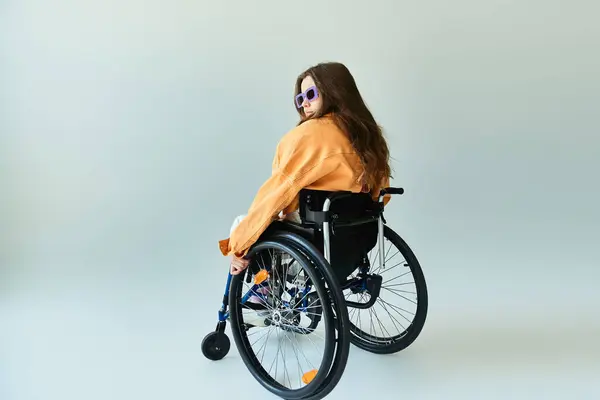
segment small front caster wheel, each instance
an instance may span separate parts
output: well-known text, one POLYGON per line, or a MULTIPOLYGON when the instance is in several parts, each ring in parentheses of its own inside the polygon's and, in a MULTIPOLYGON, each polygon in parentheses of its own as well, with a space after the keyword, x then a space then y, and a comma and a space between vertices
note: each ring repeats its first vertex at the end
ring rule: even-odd
POLYGON ((225 357, 228 353, 230 349, 230 341, 227 335, 223 332, 214 331, 208 334, 203 340, 201 345, 202 351, 205 357, 209 359, 214 361, 219 360, 225 357))

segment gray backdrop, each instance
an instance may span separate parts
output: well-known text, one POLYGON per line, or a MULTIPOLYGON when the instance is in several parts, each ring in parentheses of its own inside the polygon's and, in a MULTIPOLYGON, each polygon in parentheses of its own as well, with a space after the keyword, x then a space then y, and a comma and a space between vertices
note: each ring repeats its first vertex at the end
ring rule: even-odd
POLYGON ((599 70, 597 8, 594 1, 371 1, 352 4, 347 1, 139 1, 3 0, 0 11, 0 399, 196 399, 221 390, 223 398, 239 398, 241 392, 269 397, 246 370, 235 348, 220 364, 203 359, 199 342, 214 327, 229 263, 219 253, 217 241, 227 236, 233 218, 246 210, 261 183, 267 178, 278 139, 294 126, 293 85, 298 72, 319 61, 342 61, 351 69, 369 106, 386 131, 394 159, 395 185, 405 187, 406 194, 391 201, 387 214, 389 224, 406 239, 422 263, 430 291, 430 312, 423 334, 407 351, 392 357, 373 356, 353 347, 345 376, 330 399, 365 398, 378 385, 386 398, 545 398, 591 398, 599 394, 591 379, 599 374, 598 249, 600 218, 598 111, 599 70))

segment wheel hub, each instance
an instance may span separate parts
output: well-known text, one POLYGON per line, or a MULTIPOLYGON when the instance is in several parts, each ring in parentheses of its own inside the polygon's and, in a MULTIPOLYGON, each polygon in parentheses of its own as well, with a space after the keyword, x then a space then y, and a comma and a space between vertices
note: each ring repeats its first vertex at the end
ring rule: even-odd
POLYGON ((273 324, 277 326, 281 325, 282 316, 281 315, 280 311, 277 310, 273 312, 272 318, 273 324))

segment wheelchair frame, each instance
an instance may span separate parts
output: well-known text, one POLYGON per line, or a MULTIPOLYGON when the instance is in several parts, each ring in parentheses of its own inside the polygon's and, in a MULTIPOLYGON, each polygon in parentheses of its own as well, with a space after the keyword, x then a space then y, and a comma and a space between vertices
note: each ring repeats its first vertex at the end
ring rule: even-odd
MULTIPOLYGON (((366 309, 372 306, 379 296, 379 289, 381 285, 381 278, 375 285, 379 284, 368 303, 357 303, 346 301, 341 295, 342 291, 351 288, 357 281, 348 281, 344 284, 338 283, 334 278, 331 269, 331 247, 332 219, 336 217, 331 215, 330 210, 333 203, 359 193, 347 192, 333 192, 325 198, 321 211, 307 210, 313 230, 322 231, 323 239, 322 259, 327 263, 320 263, 325 266, 326 271, 321 271, 324 275, 330 290, 338 292, 333 294, 338 302, 340 298, 345 311, 338 315, 340 326, 343 330, 340 335, 346 334, 349 324, 347 307, 366 309)), ((231 285, 234 277, 229 271, 221 307, 218 312, 218 322, 215 331, 208 334, 203 341, 202 348, 204 355, 211 360, 219 360, 227 354, 230 348, 230 342, 225 334, 226 322, 230 315, 229 307, 231 285), (216 351, 211 352, 209 347, 216 351)), ((383 199, 386 195, 400 195, 404 193, 404 188, 388 187, 380 191, 377 203, 379 207, 375 215, 364 217, 348 222, 335 222, 343 226, 357 226, 377 222, 377 240, 380 254, 384 255, 384 234, 386 221, 383 215, 384 206, 383 199)), ((325 389, 319 389, 319 393, 312 394, 309 398, 314 399, 320 398, 332 390, 340 378, 347 356, 347 342, 342 347, 341 353, 336 355, 336 361, 340 363, 340 373, 332 372, 334 376, 330 377, 325 389)), ((251 292, 258 296, 258 288, 263 287, 263 282, 255 283, 252 287, 241 299, 241 304, 245 304, 249 298, 251 292)), ((379 260, 379 267, 382 271, 386 267, 383 255, 379 260)), ((427 306, 426 287, 422 287, 425 297, 425 314, 427 306)), ((274 234, 274 241, 277 237, 284 238, 286 233, 274 234)), ((418 336, 422 326, 419 326, 411 342, 418 336)), ((308 306, 306 297, 301 305, 304 309, 308 306)), ((298 226, 290 221, 281 222, 290 226, 298 226)), ((414 256, 406 244, 400 239, 410 254, 414 256)), ((307 285, 304 289, 307 295, 311 287, 307 285)), ((287 238, 285 239, 292 242, 302 239, 287 238)), ((423 314, 419 324, 424 324, 425 316, 423 314)), ((287 236, 291 236, 295 233, 291 230, 287 232, 287 236)), ((297 293, 288 292, 293 298, 297 293)), ((296 243, 296 246, 302 247, 302 243, 296 243)), ((309 255, 319 256, 313 252, 309 255)), ((247 282, 250 283, 250 275, 247 282)), ((413 262, 418 263, 415 258, 413 262)))

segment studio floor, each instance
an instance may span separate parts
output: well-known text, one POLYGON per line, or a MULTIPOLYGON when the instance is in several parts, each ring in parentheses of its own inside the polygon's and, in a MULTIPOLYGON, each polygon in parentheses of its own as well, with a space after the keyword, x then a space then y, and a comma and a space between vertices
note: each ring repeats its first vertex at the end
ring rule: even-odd
MULTIPOLYGON (((214 328, 226 272, 215 268, 189 270, 173 262, 171 274, 141 273, 141 269, 97 268, 98 274, 71 273, 52 277, 43 273, 23 279, 14 276, 2 299, 0 341, 0 399, 6 400, 58 399, 62 400, 159 399, 239 398, 251 394, 260 398, 276 398, 262 388, 247 371, 234 345, 226 358, 214 363, 203 357, 200 345, 204 336, 214 328)), ((403 352, 392 356, 378 356, 352 346, 345 374, 337 387, 327 398, 334 399, 369 398, 376 392, 383 398, 446 399, 599 399, 600 354, 598 321, 592 319, 593 309, 561 307, 554 291, 536 293, 556 300, 544 305, 531 301, 527 307, 526 296, 515 288, 511 294, 512 302, 500 302, 495 291, 470 290, 460 278, 439 273, 430 275, 430 310, 425 328, 416 342, 403 352), (462 296, 453 296, 450 288, 463 284, 462 296)), ((224 259, 216 258, 215 264, 224 263, 224 259)))

